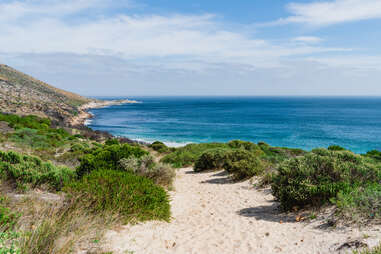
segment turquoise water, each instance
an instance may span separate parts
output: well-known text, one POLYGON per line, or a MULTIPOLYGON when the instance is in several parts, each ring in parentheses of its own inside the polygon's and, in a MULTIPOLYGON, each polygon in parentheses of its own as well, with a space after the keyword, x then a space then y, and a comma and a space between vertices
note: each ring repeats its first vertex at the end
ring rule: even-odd
MULTIPOLYGON (((337 144, 359 153, 365 152, 372 149, 381 149, 381 98, 347 97, 188 97, 135 97, 131 98, 142 102, 138 104, 126 104, 91 110, 95 117, 90 121, 89 126, 94 129, 107 131, 115 135, 151 142, 156 140, 160 140, 174 146, 192 142, 223 142, 235 139, 246 140, 256 142, 263 141, 274 146, 282 146, 309 149, 337 144)), ((121 99, 119 98, 100 98, 104 99, 121 99)))

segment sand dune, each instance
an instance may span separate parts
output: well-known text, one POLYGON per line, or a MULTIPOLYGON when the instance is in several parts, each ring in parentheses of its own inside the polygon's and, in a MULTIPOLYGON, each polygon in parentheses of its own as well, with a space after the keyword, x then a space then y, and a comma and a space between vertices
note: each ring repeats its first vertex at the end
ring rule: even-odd
POLYGON ((295 222, 295 215, 280 214, 269 190, 259 191, 254 189, 248 181, 239 183, 231 183, 224 172, 196 174, 189 168, 179 170, 175 185, 175 191, 171 192, 172 202, 172 223, 160 222, 150 222, 132 226, 125 226, 117 230, 109 231, 106 235, 106 244, 105 249, 117 253, 152 254, 180 253, 189 254, 232 254, 261 253, 265 254, 274 253, 326 253, 339 252, 344 253, 350 251, 344 247, 341 251, 336 251, 342 244, 355 240, 360 240, 370 246, 376 245, 381 235, 378 227, 371 230, 343 229, 328 230, 321 226, 322 222, 317 220, 310 222, 295 222))

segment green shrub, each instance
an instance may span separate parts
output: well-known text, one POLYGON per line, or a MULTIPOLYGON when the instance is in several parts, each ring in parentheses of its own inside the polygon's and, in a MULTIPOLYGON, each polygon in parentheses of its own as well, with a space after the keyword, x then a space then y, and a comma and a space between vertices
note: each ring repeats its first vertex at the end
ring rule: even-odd
POLYGON ((37 149, 53 150, 55 148, 64 145, 68 141, 76 139, 67 132, 63 129, 59 128, 55 128, 51 127, 51 121, 46 118, 42 118, 35 116, 22 116, 7 114, 0 113, 0 121, 4 121, 8 123, 10 127, 14 128, 15 131, 7 136, 9 140, 14 142, 23 146, 28 146, 37 149))
POLYGON ((19 248, 18 247, 18 242, 19 234, 15 232, 11 231, 8 231, 0 233, 0 254, 21 254, 21 252, 19 248))
POLYGON ((272 147, 269 145, 263 142, 259 142, 258 145, 260 148, 264 153, 265 154, 261 157, 265 160, 274 165, 274 169, 280 163, 290 158, 303 155, 307 152, 303 151, 305 150, 293 148, 277 147, 272 147))
POLYGON ((336 145, 330 145, 328 148, 328 150, 333 151, 342 151, 346 150, 346 149, 340 146, 336 145))
POLYGON ((51 189, 60 190, 65 182, 75 178, 75 172, 68 168, 55 166, 49 162, 43 162, 38 158, 33 156, 21 155, 12 151, 8 152, 0 152, 0 172, 3 177, 16 183, 18 187, 24 188, 27 186, 31 186, 32 188, 43 185, 48 185, 51 189))
POLYGON ((124 170, 128 172, 136 172, 138 171, 141 164, 139 158, 134 157, 132 156, 133 157, 123 158, 119 161, 120 167, 124 170))
POLYGON ((370 151, 369 151, 363 156, 368 157, 374 159, 378 161, 381 161, 381 152, 377 150, 372 150, 370 151))
POLYGON ((106 146, 117 145, 121 144, 120 143, 119 140, 114 138, 115 139, 108 139, 105 143, 106 146))
POLYGON ((273 179, 272 190, 275 197, 281 202, 281 206, 285 209, 289 209, 294 206, 319 205, 329 201, 329 199, 335 197, 341 191, 345 193, 351 190, 352 187, 366 183, 379 181, 381 179, 380 170, 373 164, 368 163, 360 156, 347 151, 339 152, 322 149, 315 149, 310 153, 306 154, 305 156, 293 158, 286 161, 279 166, 278 173, 273 179))
POLYGON ((163 157, 161 161, 165 163, 171 164, 173 167, 178 168, 190 166, 194 163, 195 163, 199 156, 205 152, 205 151, 216 148, 228 148, 227 144, 221 143, 202 143, 200 144, 189 144, 183 147, 178 148, 173 152, 163 157))
POLYGON ((153 142, 153 143, 149 145, 149 147, 156 151, 160 153, 166 153, 170 151, 170 149, 163 143, 159 141, 157 141, 153 142))
POLYGON ((159 163, 154 163, 154 158, 150 155, 145 155, 140 158, 132 157, 120 159, 119 163, 124 170, 150 179, 156 184, 163 186, 170 187, 172 183, 175 176, 175 170, 167 164, 159 163))
POLYGON ((381 220, 381 186, 379 183, 375 183, 365 186, 361 186, 354 188, 348 192, 339 192, 336 199, 334 201, 337 207, 337 211, 340 216, 353 221, 359 222, 363 222, 363 219, 373 220, 374 219, 381 220))
POLYGON ((0 233, 5 232, 9 230, 12 230, 17 222, 19 215, 16 213, 11 211, 7 206, 7 200, 5 197, 1 196, 0 197, 0 233))
POLYGON ((195 172, 199 172, 207 170, 218 170, 223 168, 224 164, 225 164, 226 156, 229 150, 225 148, 214 148, 216 149, 211 149, 204 152, 197 160, 195 164, 194 169, 195 172))
POLYGON ((84 151, 85 148, 82 144, 76 143, 72 145, 70 149, 71 152, 79 152, 84 151))
POLYGON ((0 254, 4 253, 5 254, 20 254, 19 250, 17 246, 18 240, 19 235, 15 232, 14 233, 15 226, 19 218, 20 217, 18 213, 12 211, 9 207, 9 203, 7 198, 3 196, 0 196, 0 254))
POLYGON ((243 149, 249 151, 260 150, 260 147, 258 145, 251 142, 238 140, 233 140, 228 143, 228 146, 233 149, 243 149))
POLYGON ((136 157, 138 158, 149 153, 136 146, 132 146, 128 144, 124 144, 122 145, 116 145, 106 146, 103 148, 99 148, 91 153, 86 155, 81 158, 81 162, 80 166, 76 170, 78 176, 81 177, 84 175, 89 173, 94 170, 99 169, 110 169, 121 170, 119 162, 122 158, 136 157))
POLYGON ((28 128, 32 129, 45 130, 49 129, 51 125, 51 121, 47 118, 42 118, 35 116, 31 115, 27 116, 19 116, 17 115, 0 113, 0 121, 4 121, 9 123, 9 126, 15 129, 28 128))
POLYGON ((270 170, 266 171, 262 174, 260 179, 259 180, 258 186, 261 187, 265 187, 270 186, 273 182, 274 177, 276 176, 277 172, 276 170, 270 170))
POLYGON ((101 213, 105 211, 118 214, 127 222, 134 220, 142 221, 155 219, 168 221, 170 217, 170 207, 167 193, 163 188, 156 185, 149 179, 126 172, 111 170, 95 170, 78 181, 68 184, 65 188, 66 191, 74 195, 81 195, 81 202, 88 205, 88 208, 97 213, 101 213))
POLYGON ((246 150, 240 149, 232 150, 227 153, 225 157, 224 169, 228 172, 232 174, 234 179, 238 180, 248 178, 263 173, 266 168, 266 164, 262 161, 256 153, 250 152, 246 150))

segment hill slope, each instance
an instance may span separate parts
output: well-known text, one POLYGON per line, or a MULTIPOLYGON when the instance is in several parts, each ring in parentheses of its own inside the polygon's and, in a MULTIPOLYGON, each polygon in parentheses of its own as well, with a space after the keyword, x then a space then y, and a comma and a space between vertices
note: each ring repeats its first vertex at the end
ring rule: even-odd
POLYGON ((0 64, 0 112, 12 113, 20 115, 27 115, 31 114, 43 117, 48 117, 62 123, 68 123, 72 117, 78 114, 79 108, 82 105, 91 101, 90 99, 81 96, 70 92, 59 89, 45 83, 5 65, 0 64))

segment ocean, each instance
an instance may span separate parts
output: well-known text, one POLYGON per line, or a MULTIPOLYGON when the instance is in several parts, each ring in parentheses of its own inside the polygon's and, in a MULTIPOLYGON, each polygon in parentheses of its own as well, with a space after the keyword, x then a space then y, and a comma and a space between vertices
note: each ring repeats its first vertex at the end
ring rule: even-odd
MULTIPOLYGON (((236 139, 245 140, 255 142, 263 141, 273 146, 300 148, 308 150, 319 147, 327 147, 331 145, 339 145, 358 153, 363 153, 373 149, 381 150, 381 97, 128 97, 141 103, 134 104, 115 105, 109 107, 89 110, 95 117, 88 122, 88 126, 93 129, 107 131, 115 135, 148 142, 159 140, 171 146, 179 146, 189 143, 214 142, 225 142, 236 139)), ((96 98, 101 99, 127 99, 118 97, 96 98)))

